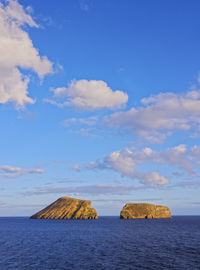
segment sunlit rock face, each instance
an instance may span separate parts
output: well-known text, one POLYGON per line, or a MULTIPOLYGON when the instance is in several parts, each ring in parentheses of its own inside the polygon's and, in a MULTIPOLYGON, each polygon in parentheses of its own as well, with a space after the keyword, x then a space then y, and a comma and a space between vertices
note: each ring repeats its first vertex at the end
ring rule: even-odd
POLYGON ((83 200, 76 199, 68 197, 62 197, 57 200, 42 210, 31 216, 30 218, 35 219, 97 219, 98 217, 96 210, 93 208, 91 208, 91 201, 83 200))
POLYGON ((158 218, 171 218, 171 213, 168 207, 164 206, 157 205, 146 203, 127 203, 123 208, 120 214, 120 218, 125 219, 145 219, 158 218))

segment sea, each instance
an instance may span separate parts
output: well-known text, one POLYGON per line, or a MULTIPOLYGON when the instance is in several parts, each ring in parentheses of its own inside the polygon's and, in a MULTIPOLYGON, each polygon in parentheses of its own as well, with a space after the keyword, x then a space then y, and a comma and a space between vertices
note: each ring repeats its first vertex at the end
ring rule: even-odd
POLYGON ((87 270, 129 270, 142 269, 155 270, 168 269, 193 270, 200 269, 200 216, 174 216, 170 219, 156 219, 124 220, 117 217, 101 217, 97 220, 34 220, 27 217, 0 217, 0 270, 54 270, 68 269, 87 270))

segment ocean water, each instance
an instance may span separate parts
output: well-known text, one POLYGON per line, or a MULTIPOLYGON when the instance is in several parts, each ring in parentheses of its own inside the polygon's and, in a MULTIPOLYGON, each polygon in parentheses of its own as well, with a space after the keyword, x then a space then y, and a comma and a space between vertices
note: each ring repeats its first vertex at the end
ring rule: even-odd
POLYGON ((133 220, 122 220, 117 217, 101 217, 97 220, 32 220, 26 217, 20 218, 14 217, 10 218, 0 218, 0 270, 6 270, 10 269, 19 270, 59 270, 64 269, 91 270, 89 269, 99 270, 103 269, 110 270, 146 269, 153 270, 168 269, 193 270, 200 269, 200 216, 175 216, 171 219, 133 220))

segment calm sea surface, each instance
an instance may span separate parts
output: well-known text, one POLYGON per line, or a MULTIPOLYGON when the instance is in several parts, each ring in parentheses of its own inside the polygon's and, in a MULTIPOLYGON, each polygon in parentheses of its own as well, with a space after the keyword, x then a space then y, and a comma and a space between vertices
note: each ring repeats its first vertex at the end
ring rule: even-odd
POLYGON ((69 269, 88 270, 93 269, 97 270, 106 269, 110 270, 120 269, 124 270, 129 269, 150 269, 154 270, 167 269, 193 270, 200 269, 200 216, 176 216, 171 219, 149 220, 121 220, 117 217, 101 217, 97 220, 31 220, 28 218, 0 218, 0 269, 31 270, 69 269))

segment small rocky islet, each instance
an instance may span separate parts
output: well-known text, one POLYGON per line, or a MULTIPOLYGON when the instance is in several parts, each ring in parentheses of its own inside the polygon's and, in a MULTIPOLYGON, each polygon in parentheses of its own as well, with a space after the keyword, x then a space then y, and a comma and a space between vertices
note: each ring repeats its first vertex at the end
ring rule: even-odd
POLYGON ((38 212, 30 217, 32 219, 97 219, 98 217, 97 213, 95 209, 91 207, 91 201, 85 200, 81 200, 68 197, 62 197, 57 200, 42 210, 38 212))
POLYGON ((171 218, 171 214, 170 209, 166 206, 157 205, 148 203, 129 203, 125 205, 120 213, 120 218, 123 219, 143 219, 162 218, 171 218))
MULTIPOLYGON (((97 211, 91 207, 91 201, 85 200, 76 199, 68 197, 62 197, 57 200, 45 208, 30 217, 32 219, 97 219, 98 217, 97 211)), ((145 203, 127 203, 123 208, 120 213, 120 219, 142 219, 163 218, 171 218, 171 212, 167 206, 162 206, 153 204, 145 203)))

